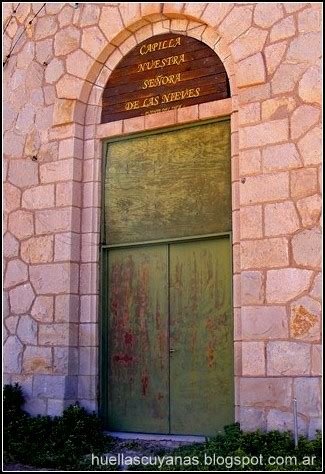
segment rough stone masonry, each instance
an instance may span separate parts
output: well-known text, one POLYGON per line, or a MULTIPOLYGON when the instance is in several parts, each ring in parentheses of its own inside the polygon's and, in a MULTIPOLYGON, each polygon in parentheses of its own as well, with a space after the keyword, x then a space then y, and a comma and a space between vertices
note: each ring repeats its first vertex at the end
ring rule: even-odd
POLYGON ((244 429, 293 429, 292 398, 297 397, 299 431, 312 436, 320 425, 321 317, 321 106, 321 4, 317 3, 82 3, 75 9, 71 3, 47 3, 40 11, 41 3, 20 3, 15 12, 13 3, 4 3, 4 52, 5 56, 4 77, 4 297, 4 381, 21 383, 28 399, 26 407, 30 413, 55 415, 76 399, 88 409, 97 409, 98 389, 98 325, 101 144, 104 138, 210 118, 231 115, 232 148, 234 339, 235 351, 236 417, 244 429), (167 32, 188 35, 208 44, 223 61, 230 80, 232 98, 100 125, 102 91, 114 67, 134 46, 146 39, 167 32))

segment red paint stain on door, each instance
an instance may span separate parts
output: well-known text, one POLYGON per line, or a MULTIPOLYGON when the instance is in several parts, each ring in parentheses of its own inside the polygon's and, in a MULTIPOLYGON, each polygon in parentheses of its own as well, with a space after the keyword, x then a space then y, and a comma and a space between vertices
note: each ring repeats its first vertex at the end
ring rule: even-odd
POLYGON ((146 396, 149 383, 149 379, 147 375, 143 375, 141 379, 142 391, 142 395, 145 396, 146 396))

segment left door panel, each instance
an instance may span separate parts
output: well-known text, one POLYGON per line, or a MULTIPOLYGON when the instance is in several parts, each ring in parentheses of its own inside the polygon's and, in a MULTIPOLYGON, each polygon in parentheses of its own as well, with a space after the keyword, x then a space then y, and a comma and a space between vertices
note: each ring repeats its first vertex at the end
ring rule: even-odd
POLYGON ((109 336, 108 355, 108 424, 110 430, 138 432, 169 433, 169 364, 168 277, 168 245, 157 245, 137 248, 112 249, 108 253, 108 332, 109 336))

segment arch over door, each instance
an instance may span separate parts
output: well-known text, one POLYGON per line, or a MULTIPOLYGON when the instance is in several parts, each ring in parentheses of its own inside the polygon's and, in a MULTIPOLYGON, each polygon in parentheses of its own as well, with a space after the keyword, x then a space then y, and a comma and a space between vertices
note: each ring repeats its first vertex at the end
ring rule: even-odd
POLYGON ((204 43, 189 36, 172 33, 166 33, 149 38, 136 46, 125 56, 121 60, 112 72, 104 89, 103 96, 101 122, 105 123, 167 110, 224 99, 230 96, 229 80, 223 63, 214 50, 204 43))

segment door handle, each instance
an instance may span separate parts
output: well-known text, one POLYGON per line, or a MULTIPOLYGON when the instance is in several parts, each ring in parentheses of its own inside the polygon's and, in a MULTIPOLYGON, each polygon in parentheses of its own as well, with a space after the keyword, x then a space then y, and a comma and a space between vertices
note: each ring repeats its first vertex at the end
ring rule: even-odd
POLYGON ((175 352, 175 349, 170 348, 169 351, 171 353, 175 352))

